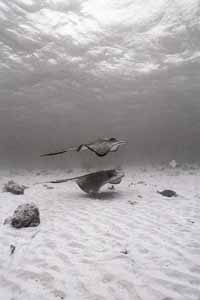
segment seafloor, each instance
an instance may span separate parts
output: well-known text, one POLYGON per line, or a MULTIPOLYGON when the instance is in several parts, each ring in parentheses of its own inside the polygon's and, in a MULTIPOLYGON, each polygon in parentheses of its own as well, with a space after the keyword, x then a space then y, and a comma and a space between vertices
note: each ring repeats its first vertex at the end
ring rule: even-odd
POLYGON ((92 198, 85 194, 72 182, 54 185, 32 185, 36 182, 46 180, 63 178, 81 173, 77 170, 68 175, 62 170, 30 172, 22 170, 15 171, 1 171, 1 187, 10 179, 29 186, 24 195, 14 195, 4 192, 0 193, 0 218, 1 222, 0 235, 0 300, 54 300, 58 299, 81 300, 200 300, 200 205, 199 168, 194 166, 185 166, 173 168, 166 166, 156 166, 154 167, 138 167, 125 170, 126 176, 123 181, 112 190, 105 186, 98 198, 92 198), (33 202, 39 207, 41 216, 41 224, 36 228, 15 229, 8 225, 3 225, 4 219, 11 215, 16 207, 23 202, 33 202), (171 189, 177 191, 178 197, 168 198, 161 196, 156 190, 171 189), (10 244, 16 247, 14 253, 10 256, 10 244))

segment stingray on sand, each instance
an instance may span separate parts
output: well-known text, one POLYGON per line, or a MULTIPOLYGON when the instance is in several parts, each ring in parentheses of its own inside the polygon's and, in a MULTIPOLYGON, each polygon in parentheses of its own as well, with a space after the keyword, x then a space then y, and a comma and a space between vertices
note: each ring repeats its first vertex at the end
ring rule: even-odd
POLYGON ((77 147, 68 148, 68 149, 57 152, 42 154, 41 157, 46 156, 50 156, 62 154, 71 151, 75 151, 79 152, 85 150, 89 150, 95 153, 97 156, 102 157, 106 155, 110 152, 116 152, 119 148, 122 145, 127 143, 126 141, 118 140, 115 138, 104 138, 102 139, 98 139, 90 143, 84 144, 82 144, 77 147))
POLYGON ((62 183, 70 181, 75 181, 80 188, 85 192, 89 194, 94 194, 98 192, 102 186, 108 183, 113 184, 119 184, 125 175, 121 170, 111 169, 109 170, 104 170, 84 175, 71 178, 58 180, 45 182, 40 182, 43 183, 62 183))

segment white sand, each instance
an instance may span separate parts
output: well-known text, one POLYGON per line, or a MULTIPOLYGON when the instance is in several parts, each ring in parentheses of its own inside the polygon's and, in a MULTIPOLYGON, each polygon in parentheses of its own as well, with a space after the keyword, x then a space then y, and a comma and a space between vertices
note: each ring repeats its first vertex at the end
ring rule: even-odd
POLYGON ((200 202, 199 169, 187 168, 148 168, 144 169, 140 168, 127 171, 125 180, 116 187, 115 192, 109 191, 106 186, 100 199, 91 199, 85 194, 72 182, 55 185, 49 184, 55 189, 46 189, 43 185, 32 186, 32 183, 42 180, 64 178, 68 175, 58 171, 51 171, 49 175, 44 173, 36 177, 36 172, 23 172, 8 174, 1 172, 1 186, 10 179, 23 184, 31 186, 22 197, 6 193, 0 193, 0 219, 2 224, 5 218, 11 215, 19 203, 34 201, 39 206, 41 215, 41 225, 35 228, 29 228, 16 230, 8 225, 1 225, 0 236, 0 300, 50 300, 57 299, 80 300, 178 300, 200 300, 200 202), (180 196, 176 198, 165 198, 155 192, 165 188, 175 189, 180 196), (14 254, 10 256, 10 244, 17 246, 14 254))

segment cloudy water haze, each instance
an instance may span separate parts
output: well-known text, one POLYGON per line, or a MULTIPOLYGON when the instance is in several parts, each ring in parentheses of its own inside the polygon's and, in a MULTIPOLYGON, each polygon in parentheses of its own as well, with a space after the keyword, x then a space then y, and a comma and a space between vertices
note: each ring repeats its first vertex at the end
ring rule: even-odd
POLYGON ((113 137, 128 140, 128 145, 121 147, 118 153, 109 155, 104 159, 104 163, 133 163, 145 161, 169 161, 173 159, 190 162, 199 160, 200 146, 200 0, 136 0, 132 1, 126 0, 43 0, 0 0, 0 158, 1 166, 65 166, 78 164, 102 164, 102 160, 92 154, 72 153, 52 158, 39 158, 40 154, 47 152, 61 150, 66 147, 75 146, 99 137, 113 137))

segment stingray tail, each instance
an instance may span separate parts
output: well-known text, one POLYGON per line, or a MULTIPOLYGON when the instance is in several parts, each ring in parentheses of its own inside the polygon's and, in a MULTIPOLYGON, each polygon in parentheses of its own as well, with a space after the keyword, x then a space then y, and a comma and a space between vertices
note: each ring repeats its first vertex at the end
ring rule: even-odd
POLYGON ((47 153, 40 155, 40 157, 51 156, 62 154, 68 151, 66 150, 62 151, 50 153, 47 153))
POLYGON ((54 183, 58 184, 56 183, 62 183, 78 179, 79 178, 81 177, 79 176, 71 178, 64 179, 58 180, 56 180, 48 181, 35 183, 34 185, 43 184, 51 183, 56 184, 54 183))
POLYGON ((56 152, 45 153, 45 154, 40 155, 40 157, 51 156, 58 155, 71 151, 77 150, 77 147, 71 147, 73 148, 68 148, 68 149, 56 152))

